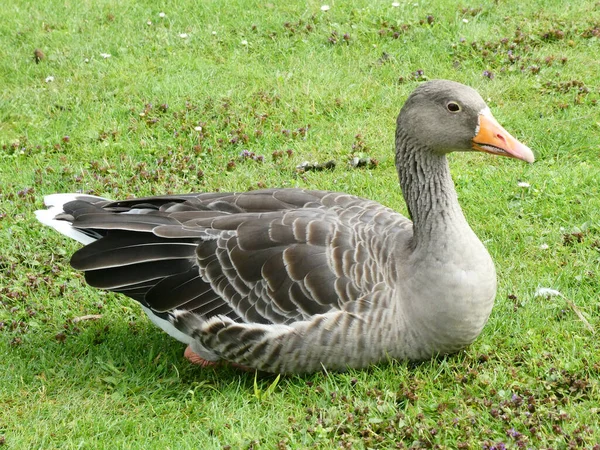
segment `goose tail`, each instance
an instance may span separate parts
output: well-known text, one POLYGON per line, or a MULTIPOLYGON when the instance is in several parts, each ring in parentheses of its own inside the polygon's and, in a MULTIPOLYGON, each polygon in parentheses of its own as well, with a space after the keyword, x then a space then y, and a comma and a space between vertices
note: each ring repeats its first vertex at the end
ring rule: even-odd
POLYGON ((71 201, 80 200, 109 201, 101 197, 72 193, 62 193, 49 195, 44 197, 44 203, 47 208, 35 211, 35 215, 39 222, 54 229, 60 233, 85 245, 92 243, 102 236, 89 230, 82 231, 72 226, 73 217, 65 213, 63 206, 71 201))

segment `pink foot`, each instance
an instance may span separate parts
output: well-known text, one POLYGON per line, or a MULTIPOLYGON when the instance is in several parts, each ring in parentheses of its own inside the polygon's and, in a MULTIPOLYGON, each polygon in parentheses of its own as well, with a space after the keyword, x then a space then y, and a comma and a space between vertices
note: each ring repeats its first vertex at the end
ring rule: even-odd
MULTIPOLYGON (((220 361, 210 361, 203 358, 192 350, 188 344, 184 352, 184 357, 191 363, 195 365, 199 365, 202 367, 214 367, 220 363, 220 361)), ((233 367, 244 371, 251 372, 255 369, 237 363, 228 363, 233 367)))
POLYGON ((217 362, 207 360, 203 358, 192 350, 190 345, 185 348, 184 356, 187 360, 193 364, 202 366, 203 367, 207 367, 216 366, 217 362))

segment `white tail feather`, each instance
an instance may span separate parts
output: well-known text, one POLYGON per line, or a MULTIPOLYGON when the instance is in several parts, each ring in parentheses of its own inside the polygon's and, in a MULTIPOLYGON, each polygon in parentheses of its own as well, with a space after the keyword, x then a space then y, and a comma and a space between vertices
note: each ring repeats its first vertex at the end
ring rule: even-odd
POLYGON ((95 241, 96 239, 72 227, 70 222, 63 220, 55 220, 56 216, 64 212, 63 205, 71 201, 78 199, 87 199, 106 200, 100 197, 82 194, 72 194, 52 194, 44 197, 44 203, 49 209, 35 211, 36 218, 43 224, 53 228, 60 233, 85 245, 89 244, 95 241))
POLYGON ((194 338, 175 328, 175 326, 169 321, 155 315, 151 309, 143 305, 141 305, 142 308, 152 322, 172 337, 183 343, 189 344, 193 342, 194 338))

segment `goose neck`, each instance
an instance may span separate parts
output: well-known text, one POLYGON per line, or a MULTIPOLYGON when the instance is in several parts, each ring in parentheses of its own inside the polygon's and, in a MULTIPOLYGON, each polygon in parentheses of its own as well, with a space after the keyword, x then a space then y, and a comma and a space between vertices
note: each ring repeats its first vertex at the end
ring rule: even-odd
POLYGON ((461 241, 465 236, 470 236, 472 232, 461 210, 450 173, 446 156, 432 151, 399 130, 396 139, 396 164, 403 194, 413 223, 414 241, 415 247, 426 246, 430 243, 454 240, 461 241))

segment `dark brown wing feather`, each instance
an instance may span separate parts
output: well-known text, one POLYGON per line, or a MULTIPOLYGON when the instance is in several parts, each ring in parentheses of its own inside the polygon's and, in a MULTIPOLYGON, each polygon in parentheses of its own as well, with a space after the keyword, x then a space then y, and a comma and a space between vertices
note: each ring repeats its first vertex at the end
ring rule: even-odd
POLYGON ((254 191, 240 194, 226 193, 194 194, 134 199, 109 203, 79 200, 66 204, 64 218, 71 221, 75 227, 103 237, 76 252, 72 259, 72 266, 86 272, 86 280, 93 286, 125 293, 159 314, 177 309, 191 311, 205 318, 223 314, 237 321, 264 323, 288 323, 332 310, 358 298, 386 276, 381 270, 365 270, 376 264, 378 256, 370 254, 362 240, 378 234, 372 227, 387 229, 397 225, 391 211, 376 203, 343 194, 293 189, 254 191))

